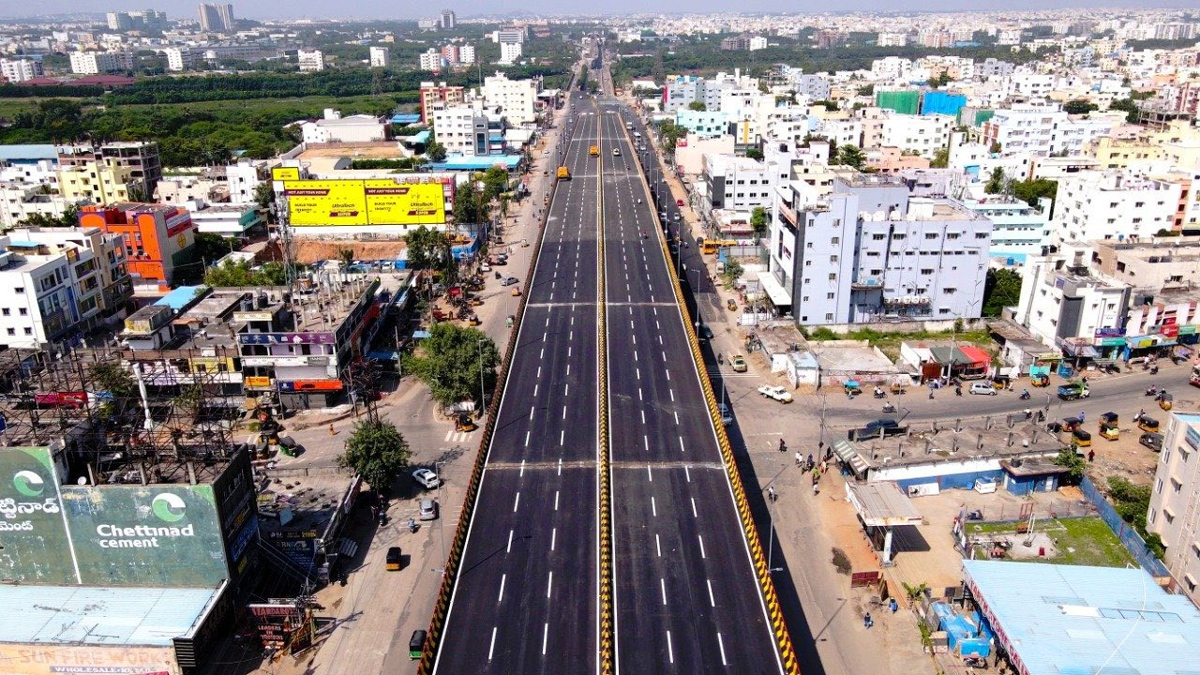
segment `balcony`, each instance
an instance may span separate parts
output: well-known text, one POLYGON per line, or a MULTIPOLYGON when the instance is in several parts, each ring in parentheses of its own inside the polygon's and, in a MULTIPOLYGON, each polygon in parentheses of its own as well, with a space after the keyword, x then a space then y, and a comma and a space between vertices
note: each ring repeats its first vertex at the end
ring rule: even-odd
POLYGON ((783 220, 794 228, 798 227, 797 220, 797 215, 796 211, 782 202, 778 202, 778 210, 780 215, 783 220))

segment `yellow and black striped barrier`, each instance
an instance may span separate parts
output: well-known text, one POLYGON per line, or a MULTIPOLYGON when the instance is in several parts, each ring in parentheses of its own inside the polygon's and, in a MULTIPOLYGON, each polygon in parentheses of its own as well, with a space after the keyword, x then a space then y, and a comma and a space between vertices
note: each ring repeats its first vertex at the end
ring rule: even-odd
POLYGON ((601 147, 598 164, 597 198, 598 280, 598 393, 599 414, 598 423, 598 535, 599 657, 600 675, 612 675, 615 671, 615 639, 612 518, 611 509, 611 466, 610 462, 607 355, 605 247, 603 208, 603 163, 602 132, 597 142, 601 147))
MULTIPOLYGON (((689 314, 680 281, 674 266, 670 264, 670 249, 665 237, 659 236, 660 244, 684 322, 695 365, 708 406, 711 420, 716 432, 720 451, 733 492, 747 542, 785 673, 789 675, 798 675, 800 671, 792 641, 784 619, 757 527, 753 519, 746 493, 719 410, 710 378, 705 368, 699 341, 694 329, 694 320, 689 314)), ((663 231, 656 212, 654 216, 658 231, 663 231)))
MULTIPOLYGON (((468 483, 460 518, 452 542, 418 668, 418 675, 430 675, 433 670, 441 637, 462 558, 473 513, 478 497, 482 476, 485 469, 503 395, 502 385, 506 380, 517 346, 517 339, 530 293, 524 292, 521 297, 509 335, 509 340, 497 379, 497 385, 500 395, 493 395, 476 459, 468 483)), ((550 210, 548 205, 539 224, 536 245, 533 249, 526 277, 527 283, 531 284, 539 257, 550 210)), ((553 190, 557 191, 558 184, 556 180, 553 190)))

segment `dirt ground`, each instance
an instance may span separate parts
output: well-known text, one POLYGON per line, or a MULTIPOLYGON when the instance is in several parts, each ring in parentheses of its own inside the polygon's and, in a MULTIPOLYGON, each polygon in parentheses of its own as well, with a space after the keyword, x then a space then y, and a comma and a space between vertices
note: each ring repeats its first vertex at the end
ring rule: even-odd
POLYGON ((310 264, 325 260, 340 260, 340 251, 348 248, 354 251, 354 260, 374 260, 397 259, 407 245, 402 241, 367 242, 350 240, 341 241, 335 240, 296 240, 294 245, 297 262, 304 264, 310 264))
MULTIPOLYGON (((1115 441, 1109 441, 1099 436, 1095 429, 1091 429, 1093 441, 1092 445, 1084 450, 1095 450, 1095 460, 1087 467, 1087 473, 1098 486, 1107 485, 1107 476, 1122 476, 1136 484, 1150 484, 1153 480, 1160 455, 1139 444, 1138 440, 1143 432, 1130 421, 1122 419, 1120 423, 1120 438, 1115 441)), ((1148 415, 1159 421, 1164 429, 1170 415, 1155 408, 1147 411, 1148 415)))

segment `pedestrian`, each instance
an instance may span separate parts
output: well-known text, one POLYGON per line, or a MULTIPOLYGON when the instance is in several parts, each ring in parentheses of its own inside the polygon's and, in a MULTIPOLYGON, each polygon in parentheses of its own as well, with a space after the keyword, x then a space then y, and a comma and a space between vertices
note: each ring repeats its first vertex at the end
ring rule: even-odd
POLYGON ((820 470, 822 474, 826 473, 828 467, 828 463, 827 460, 822 460, 821 464, 820 465, 820 470))
POLYGON ((781 438, 779 444, 779 451, 782 452, 786 452, 786 445, 784 439, 781 438))
POLYGON ((332 422, 329 426, 329 434, 332 436, 336 435, 336 432, 333 425, 332 422))
POLYGON ((774 487, 768 487, 768 497, 771 502, 776 502, 776 495, 774 487))
POLYGON ((1089 463, 1094 461, 1094 457, 1095 453, 1094 449, 1090 449, 1088 453, 1087 458, 1089 463))
POLYGON ((1085 414, 1082 410, 1078 416, 1080 423, 1083 423, 1085 419, 1085 414))
POLYGON ((931 386, 928 397, 930 400, 934 400, 934 391, 932 387, 931 386))
POLYGON ((873 625, 873 620, 869 612, 864 614, 864 620, 863 618, 865 628, 870 629, 873 625))
POLYGON ((889 598, 889 608, 894 615, 898 610, 898 604, 895 598, 889 598))
POLYGON ((813 455, 809 452, 807 459, 807 465, 811 468, 814 464, 814 460, 813 455))
POLYGON ((798 450, 795 455, 796 466, 801 468, 803 459, 802 458, 802 453, 798 450))

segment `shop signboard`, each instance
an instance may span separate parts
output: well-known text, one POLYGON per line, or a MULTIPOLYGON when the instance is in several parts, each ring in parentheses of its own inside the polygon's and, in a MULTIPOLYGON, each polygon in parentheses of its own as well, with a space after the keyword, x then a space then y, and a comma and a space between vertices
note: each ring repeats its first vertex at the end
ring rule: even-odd
POLYGON ((331 332, 298 332, 296 333, 242 333, 238 335, 238 344, 249 345, 296 344, 335 344, 335 334, 331 332))
POLYGON ((3 544, 3 553, 0 557, 0 576, 21 583, 62 584, 82 583, 70 560, 70 545, 64 522, 58 490, 60 479, 48 450, 44 448, 0 448, 0 540, 3 544))

